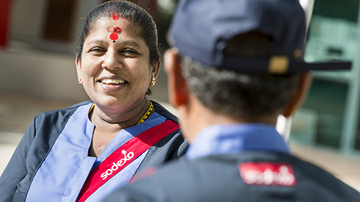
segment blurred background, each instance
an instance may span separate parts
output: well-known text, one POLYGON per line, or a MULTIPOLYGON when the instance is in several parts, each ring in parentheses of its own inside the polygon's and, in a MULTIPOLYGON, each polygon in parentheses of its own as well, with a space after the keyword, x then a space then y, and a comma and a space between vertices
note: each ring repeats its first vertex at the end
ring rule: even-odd
MULTIPOLYGON (((0 173, 3 171, 15 148, 34 116, 42 112, 55 109, 63 108, 88 99, 82 87, 78 84, 75 69, 74 60, 78 39, 85 17, 95 6, 104 2, 103 0, 0 0, 0 7, 0 173)), ((306 102, 294 117, 290 134, 289 143, 294 154, 313 163, 321 166, 355 188, 360 190, 360 121, 359 117, 360 93, 360 49, 359 32, 360 28, 359 13, 359 0, 299 0, 308 14, 309 30, 306 43, 305 60, 311 62, 335 59, 351 60, 354 68, 350 71, 328 72, 320 72, 314 73, 314 80, 306 102)), ((156 21, 159 32, 160 50, 162 54, 168 47, 165 36, 178 0, 131 0, 149 11, 156 21)), ((161 102, 175 113, 177 112, 168 105, 166 76, 163 69, 150 98, 161 102)))

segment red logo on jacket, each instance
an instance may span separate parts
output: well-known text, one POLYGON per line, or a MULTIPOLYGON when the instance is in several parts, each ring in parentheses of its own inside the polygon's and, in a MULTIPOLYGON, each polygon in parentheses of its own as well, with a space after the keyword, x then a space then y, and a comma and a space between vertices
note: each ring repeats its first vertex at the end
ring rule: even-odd
POLYGON ((253 185, 276 186, 295 186, 297 182, 294 172, 291 165, 287 163, 265 162, 245 162, 239 164, 239 170, 242 178, 246 184, 253 185))

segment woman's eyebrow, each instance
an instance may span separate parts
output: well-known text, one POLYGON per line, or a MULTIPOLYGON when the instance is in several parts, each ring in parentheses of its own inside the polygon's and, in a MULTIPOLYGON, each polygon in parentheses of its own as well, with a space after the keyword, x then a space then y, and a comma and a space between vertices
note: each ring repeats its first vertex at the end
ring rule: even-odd
MULTIPOLYGON (((129 40, 125 41, 121 41, 119 42, 123 45, 130 45, 140 48, 140 44, 133 40, 129 40)), ((87 43, 90 44, 98 44, 103 45, 107 44, 107 42, 103 40, 99 39, 93 39, 95 40, 91 40, 87 43)))
POLYGON ((98 39, 93 39, 95 40, 91 40, 87 43, 90 44, 98 44, 103 45, 107 43, 106 41, 98 39))
POLYGON ((126 45, 130 45, 140 48, 140 46, 136 41, 132 40, 127 40, 129 41, 121 41, 121 44, 126 45))

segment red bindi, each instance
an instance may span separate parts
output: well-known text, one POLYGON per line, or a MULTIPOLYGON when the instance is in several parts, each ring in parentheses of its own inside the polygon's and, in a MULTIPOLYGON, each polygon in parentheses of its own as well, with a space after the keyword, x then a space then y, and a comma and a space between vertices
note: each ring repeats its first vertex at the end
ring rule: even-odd
POLYGON ((119 27, 115 27, 113 31, 114 32, 119 34, 120 32, 121 34, 122 29, 119 27))
POLYGON ((118 34, 114 33, 111 33, 110 38, 110 39, 114 41, 118 39, 118 34))
POLYGON ((119 17, 117 13, 113 13, 112 17, 114 21, 115 20, 118 20, 119 17))
MULTIPOLYGON (((114 44, 116 39, 117 41, 118 37, 118 34, 120 34, 122 30, 120 27, 115 27, 114 26, 113 31, 110 31, 110 27, 107 28, 108 32, 112 32, 110 35, 110 39, 113 40, 114 44)), ((115 11, 112 16, 113 20, 118 20, 119 18, 118 14, 115 11)))

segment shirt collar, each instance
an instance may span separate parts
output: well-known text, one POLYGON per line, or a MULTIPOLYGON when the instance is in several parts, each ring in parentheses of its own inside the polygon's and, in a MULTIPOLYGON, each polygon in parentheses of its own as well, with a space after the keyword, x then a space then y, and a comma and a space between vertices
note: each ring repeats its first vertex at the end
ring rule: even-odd
POLYGON ((269 151, 285 153, 289 153, 289 149, 285 141, 282 137, 276 130, 275 126, 257 123, 255 124, 245 124, 215 125, 204 128, 193 141, 187 151, 186 156, 188 159, 192 159, 210 155, 222 154, 241 153, 247 151, 269 151))

